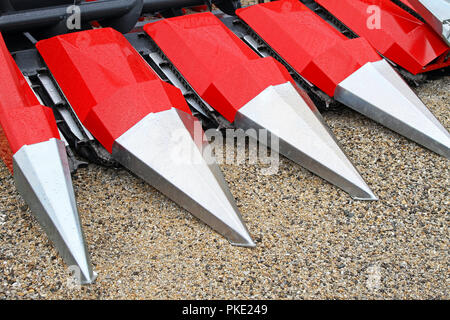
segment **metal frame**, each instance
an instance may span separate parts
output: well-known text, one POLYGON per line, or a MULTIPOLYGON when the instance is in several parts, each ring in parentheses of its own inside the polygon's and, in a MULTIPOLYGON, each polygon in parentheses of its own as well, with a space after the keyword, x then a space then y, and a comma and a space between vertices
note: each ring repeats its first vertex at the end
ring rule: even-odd
POLYGON ((36 1, 26 0, 9 0, 0 4, 0 13, 3 12, 0 16, 0 31, 4 33, 7 32, 19 32, 39 30, 45 29, 44 36, 48 36, 70 32, 67 27, 66 22, 71 14, 67 12, 68 5, 76 3, 79 6, 81 15, 81 22, 85 25, 92 21, 99 21, 104 26, 110 26, 123 33, 129 32, 136 24, 141 14, 160 12, 165 16, 179 15, 182 8, 202 5, 206 4, 210 8, 214 5, 227 14, 234 15, 235 10, 241 7, 240 0, 99 0, 92 2, 83 2, 80 0, 73 1, 65 0, 46 0, 37 4, 36 1))
MULTIPOLYGON (((35 8, 18 11, 10 11, 0 16, 0 32, 15 32, 30 31, 36 29, 48 29, 48 33, 55 34, 65 33, 69 31, 65 22, 70 15, 67 11, 67 4, 41 8, 35 8)), ((82 2, 78 4, 80 10, 82 23, 85 24, 91 21, 99 20, 103 21, 105 25, 113 27, 119 31, 124 33, 129 31, 134 27, 142 12, 143 0, 99 0, 94 2, 82 2)))

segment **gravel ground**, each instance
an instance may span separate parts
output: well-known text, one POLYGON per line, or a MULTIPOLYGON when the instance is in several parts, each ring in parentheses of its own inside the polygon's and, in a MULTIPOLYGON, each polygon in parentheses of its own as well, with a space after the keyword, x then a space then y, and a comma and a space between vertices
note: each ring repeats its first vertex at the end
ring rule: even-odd
MULTIPOLYGON (((351 201, 348 195, 282 157, 279 174, 270 176, 260 175, 258 165, 222 165, 222 169, 250 231, 257 242, 255 249, 233 247, 223 238, 152 188, 123 170, 109 169, 94 165, 79 171, 73 178, 84 229, 95 268, 100 273, 96 284, 79 289, 67 286, 68 270, 41 230, 16 191, 11 176, 4 165, 0 165, 0 298, 94 298, 203 299, 236 298, 419 298, 448 299, 449 264, 448 239, 449 175, 448 160, 428 151, 344 107, 340 112, 326 112, 324 116, 346 151, 369 184, 380 198, 378 202, 351 201)), ((450 77, 421 85, 417 92, 444 125, 449 128, 450 77)))
MULTIPOLYGON (((69 271, 33 218, 14 186, 13 180, 2 162, 0 170, 0 299, 143 299, 209 299, 260 298, 275 299, 330 298, 449 299, 449 161, 407 140, 346 108, 324 113, 324 117, 348 154, 381 201, 374 202, 353 201, 348 195, 282 157, 278 174, 270 176, 259 175, 259 165, 221 165, 223 172, 257 246, 253 249, 233 247, 226 240, 154 189, 124 170, 109 169, 94 165, 79 170, 73 177, 81 217, 93 263, 99 275, 96 284, 80 288, 68 285, 69 271)), ((425 83, 415 90, 446 128, 450 127, 450 76, 425 83)))

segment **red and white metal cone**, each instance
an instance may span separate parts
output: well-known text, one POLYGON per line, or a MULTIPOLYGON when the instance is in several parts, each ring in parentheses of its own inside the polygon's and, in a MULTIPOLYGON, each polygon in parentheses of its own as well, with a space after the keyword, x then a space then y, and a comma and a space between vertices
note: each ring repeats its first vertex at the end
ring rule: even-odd
POLYGON ((416 142, 448 158, 450 154, 450 135, 390 65, 378 55, 364 38, 348 39, 300 2, 295 0, 282 0, 239 9, 237 13, 248 25, 300 75, 330 96, 351 108, 416 142))
POLYGON ((85 242, 82 227, 77 209, 64 142, 55 138, 47 141, 24 146, 14 154, 13 159, 14 180, 17 188, 28 205, 36 218, 67 264, 71 266, 76 266, 79 270, 82 284, 90 284, 96 279, 85 242))
POLYGON ((305 100, 299 95, 297 90, 292 83, 288 82, 283 84, 268 87, 236 112, 234 123, 237 127, 245 130, 252 129, 262 129, 267 131, 269 140, 275 138, 279 140, 277 151, 312 172, 349 193, 356 200, 379 200, 367 185, 357 170, 341 149, 337 141, 323 120, 318 110, 308 98, 304 96, 305 100))
MULTIPOLYGON (((174 201, 227 238, 232 245, 251 247, 255 245, 241 219, 239 211, 218 166, 212 158, 207 158, 209 145, 206 141, 199 147, 193 139, 196 119, 190 114, 174 107, 168 110, 149 114, 115 140, 112 150, 113 157, 132 172, 152 185, 174 201), (180 158, 177 158, 177 149, 180 149, 180 158), (190 156, 183 157, 183 150, 190 156)), ((200 123, 198 130, 202 130, 200 123)))
POLYGON ((450 2, 447 0, 400 0, 410 6, 425 19, 425 20, 442 38, 450 47, 450 2))
MULTIPOLYGON (((450 60, 445 58, 449 52, 450 48, 433 29, 400 7, 390 0, 314 0, 346 26, 360 36, 365 38, 374 48, 386 58, 413 74, 417 74, 444 67, 450 66, 450 60)), ((440 19, 448 18, 448 5, 438 4, 446 0, 429 0, 422 3, 433 3, 432 7, 438 10, 440 19)), ((448 28, 448 21, 441 27, 448 28)))
MULTIPOLYGON (((234 245, 253 247, 255 245, 248 232, 217 164, 203 150, 208 147, 203 141, 193 141, 196 119, 191 113, 180 91, 171 85, 162 81, 122 35, 112 29, 106 28, 63 35, 39 42, 36 46, 81 122, 108 151, 126 168, 153 186, 224 236, 234 245), (179 160, 180 150, 185 150, 189 158, 179 160)), ((200 137, 203 138, 203 133, 200 126, 200 137)))
POLYGON ((370 62, 360 68, 338 85, 334 96, 336 100, 344 104, 406 137, 449 159, 450 159, 450 136, 448 132, 440 123, 423 103, 413 92, 393 68, 384 60, 370 62))
POLYGON ((280 141, 275 150, 290 159, 346 191, 353 197, 359 199, 376 200, 375 196, 340 148, 331 132, 324 123, 318 111, 306 94, 300 91, 286 69, 272 58, 261 58, 232 33, 217 17, 210 13, 203 13, 168 19, 146 25, 144 29, 193 88, 207 103, 230 122, 240 129, 265 129, 269 139, 276 138, 280 141))
POLYGON ((1 157, 13 173, 16 187, 30 208, 32 213, 67 264, 78 268, 81 282, 85 284, 94 282, 96 276, 92 267, 77 209, 64 142, 60 140, 59 134, 51 109, 41 105, 18 68, 6 47, 0 34, 0 81, 2 85, 0 89, 0 133, 1 157))

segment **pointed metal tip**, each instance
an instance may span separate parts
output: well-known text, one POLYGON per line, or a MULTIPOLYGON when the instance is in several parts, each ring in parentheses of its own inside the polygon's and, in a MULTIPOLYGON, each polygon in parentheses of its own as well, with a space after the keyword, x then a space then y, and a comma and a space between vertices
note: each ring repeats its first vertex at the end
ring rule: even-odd
POLYGON ((303 98, 292 84, 289 82, 284 84, 268 87, 238 111, 234 122, 236 127, 245 130, 250 137, 257 138, 261 143, 266 145, 326 180, 344 190, 355 198, 372 200, 376 198, 357 170, 343 152, 334 136, 325 123, 317 109, 308 98, 303 98))
POLYGON ((368 192, 366 196, 360 197, 362 196, 355 196, 351 197, 355 200, 364 201, 378 201, 379 199, 376 195, 369 190, 371 192, 368 192))
POLYGON ((253 241, 250 243, 238 243, 230 242, 231 245, 238 247, 252 248, 256 247, 256 245, 253 241))
POLYGON ((94 281, 95 276, 86 246, 81 224, 77 209, 64 142, 57 139, 50 139, 49 141, 24 146, 13 156, 13 168, 16 187, 30 208, 39 223, 55 246, 59 253, 67 264, 75 267, 79 274, 81 283, 90 283, 94 281))
POLYGON ((335 99, 344 104, 379 123, 445 157, 450 159, 450 135, 446 130, 391 66, 384 59, 376 62, 366 64, 340 83, 335 92, 335 99))
POLYGON ((228 239, 232 244, 244 246, 255 246, 242 220, 238 209, 212 153, 209 145, 204 138, 204 134, 200 124, 196 118, 182 111, 173 108, 166 111, 149 114, 115 141, 112 152, 113 157, 125 167, 214 229, 228 239))
POLYGON ((95 283, 96 280, 98 276, 97 272, 93 271, 91 275, 89 272, 86 272, 82 273, 81 282, 80 280, 81 285, 89 285, 95 283))
POLYGON ((230 241, 230 244, 234 246, 244 247, 249 248, 253 248, 257 246, 248 233, 249 232, 243 232, 245 233, 241 233, 239 237, 241 238, 239 241, 235 240, 234 241, 230 241))

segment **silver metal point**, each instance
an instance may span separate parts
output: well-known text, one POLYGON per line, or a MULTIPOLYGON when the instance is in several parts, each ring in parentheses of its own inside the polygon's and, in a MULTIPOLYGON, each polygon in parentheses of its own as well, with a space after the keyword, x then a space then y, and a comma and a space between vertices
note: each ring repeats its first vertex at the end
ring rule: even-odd
POLYGON ((225 237, 234 245, 250 247, 254 247, 255 245, 248 232, 220 170, 211 154, 209 144, 203 138, 203 131, 198 123, 200 133, 198 141, 194 140, 196 118, 182 111, 173 108, 166 111, 149 114, 115 141, 112 152, 113 157, 125 167, 154 187, 225 237))
POLYGON ((95 281, 96 275, 92 267, 77 209, 64 142, 54 138, 48 141, 22 147, 13 157, 13 168, 16 187, 30 208, 33 214, 66 263, 70 266, 76 266, 80 272, 81 284, 88 284, 95 281))
POLYGON ((357 170, 346 156, 314 105, 309 101, 304 100, 292 83, 288 82, 284 84, 268 87, 238 111, 234 122, 236 127, 246 130, 250 129, 265 130, 269 137, 267 145, 271 146, 270 140, 277 136, 279 140, 279 150, 274 150, 349 193, 353 198, 363 200, 378 200, 364 181, 357 170))
POLYGON ((384 60, 371 63, 367 63, 339 84, 335 93, 335 99, 353 109, 398 133, 416 142, 445 157, 450 158, 450 135, 392 67, 384 60))
POLYGON ((450 47, 450 1, 446 0, 409 0, 410 3, 414 8, 428 23, 443 39, 450 47))

